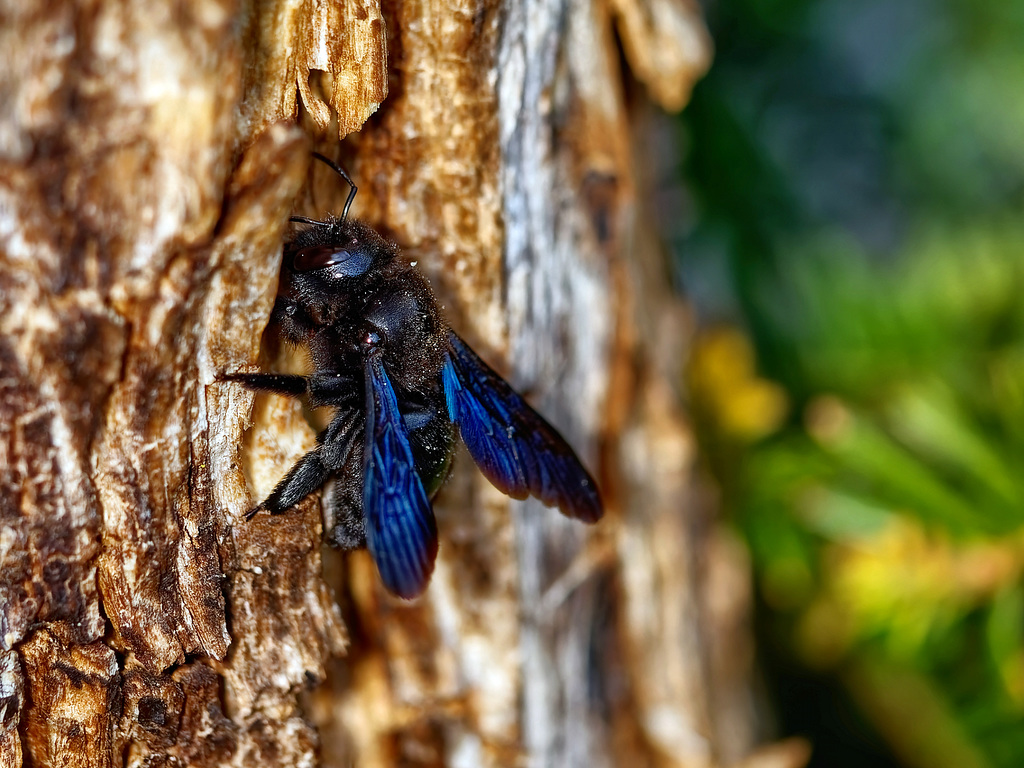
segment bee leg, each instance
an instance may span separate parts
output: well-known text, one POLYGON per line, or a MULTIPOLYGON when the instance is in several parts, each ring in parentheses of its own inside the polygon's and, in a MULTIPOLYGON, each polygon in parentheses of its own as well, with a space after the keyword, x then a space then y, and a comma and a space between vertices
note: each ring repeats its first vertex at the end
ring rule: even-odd
POLYGON ((367 547, 363 511, 363 485, 364 481, 363 458, 363 440, 365 433, 365 422, 362 414, 353 410, 337 417, 324 434, 324 450, 330 452, 334 461, 334 485, 330 500, 325 527, 330 529, 326 539, 331 546, 347 551, 367 547))
POLYGON ((245 516, 250 519, 262 509, 274 514, 280 514, 294 506, 311 493, 322 487, 333 473, 346 464, 354 450, 361 442, 362 430, 358 429, 360 416, 356 411, 347 411, 339 414, 317 438, 318 445, 300 459, 277 485, 269 497, 245 516))
POLYGON ((297 396, 307 393, 307 378, 303 376, 284 374, 250 373, 228 373, 218 376, 219 381, 239 383, 252 390, 273 392, 284 395, 297 396))
POLYGON ((246 514, 246 520, 250 519, 263 509, 275 515, 283 513, 323 485, 327 480, 331 471, 321 456, 322 446, 318 446, 300 459, 277 485, 267 499, 246 514))
POLYGON ((365 548, 367 544, 363 512, 361 455, 356 465, 360 468, 357 474, 348 476, 344 472, 336 478, 333 497, 330 510, 331 514, 330 520, 331 526, 326 540, 331 546, 346 551, 365 548))

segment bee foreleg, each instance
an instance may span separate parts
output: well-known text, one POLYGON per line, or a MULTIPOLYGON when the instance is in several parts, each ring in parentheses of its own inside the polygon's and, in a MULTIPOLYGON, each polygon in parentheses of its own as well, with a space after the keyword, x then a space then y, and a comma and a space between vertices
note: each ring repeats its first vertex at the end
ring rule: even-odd
POLYGON ((229 373, 218 376, 218 380, 239 383, 252 390, 273 392, 282 395, 297 396, 305 394, 307 390, 307 378, 303 376, 286 374, 250 373, 229 373))

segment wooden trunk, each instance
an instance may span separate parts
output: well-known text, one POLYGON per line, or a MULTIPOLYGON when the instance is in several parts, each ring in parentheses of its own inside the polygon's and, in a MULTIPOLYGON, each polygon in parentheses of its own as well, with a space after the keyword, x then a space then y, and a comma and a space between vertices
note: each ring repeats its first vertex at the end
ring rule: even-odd
POLYGON ((637 170, 659 163, 646 140, 658 118, 645 99, 677 111, 708 62, 709 46, 698 12, 684 0, 384 0, 198 0, 189 3, 41 0, 0 10, 0 452, 0 766, 242 765, 707 766, 732 763, 752 750, 759 736, 752 706, 745 566, 693 489, 691 434, 675 393, 689 329, 685 313, 665 284, 661 253, 642 205, 646 180, 637 170), (485 483, 464 452, 435 505, 442 542, 437 568, 427 595, 409 604, 385 595, 366 554, 323 551, 320 503, 311 496, 290 514, 244 521, 244 514, 313 443, 314 432, 299 403, 217 382, 224 371, 302 365, 301 356, 262 336, 273 303, 289 214, 339 212, 346 189, 309 160, 313 148, 345 160, 361 188, 353 213, 393 237, 431 278, 453 324, 563 430, 602 482, 608 513, 595 528, 585 528, 533 503, 513 503, 485 483))

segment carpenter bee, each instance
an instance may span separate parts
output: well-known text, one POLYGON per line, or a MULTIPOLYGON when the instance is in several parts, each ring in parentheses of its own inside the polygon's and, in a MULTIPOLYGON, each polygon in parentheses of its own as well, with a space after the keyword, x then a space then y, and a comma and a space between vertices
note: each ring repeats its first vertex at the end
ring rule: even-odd
POLYGON ((594 482, 564 438, 447 326, 427 281, 401 254, 398 248, 364 223, 347 218, 357 188, 343 168, 320 154, 315 154, 351 186, 342 215, 321 221, 297 216, 290 221, 306 226, 284 248, 281 287, 272 313, 286 342, 307 347, 314 369, 309 376, 262 373, 234 373, 221 377, 253 389, 306 397, 311 407, 333 407, 333 419, 317 438, 317 446, 294 465, 266 500, 248 513, 248 520, 261 510, 281 514, 334 478, 334 525, 327 539, 342 549, 368 548, 387 590, 405 599, 420 595, 431 576, 438 546, 436 526, 430 500, 450 471, 456 428, 483 474, 504 493, 520 500, 531 495, 571 517, 592 524, 602 516, 603 506, 594 482))

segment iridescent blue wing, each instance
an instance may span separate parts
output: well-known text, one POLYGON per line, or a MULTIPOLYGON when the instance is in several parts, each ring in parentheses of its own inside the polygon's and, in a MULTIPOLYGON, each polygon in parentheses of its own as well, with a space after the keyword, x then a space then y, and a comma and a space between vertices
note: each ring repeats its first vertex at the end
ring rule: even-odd
POLYGON ((364 453, 364 474, 363 505, 366 524, 367 546, 376 564, 385 587, 394 594, 404 598, 414 598, 424 590, 432 572, 437 551, 437 532, 431 505, 416 469, 407 431, 399 411, 395 393, 382 362, 380 351, 370 351, 365 361, 366 394, 366 441, 364 453))
POLYGON ((552 426, 526 403, 512 388, 453 332, 449 332, 449 349, 441 372, 449 416, 458 426, 463 440, 484 475, 503 492, 519 500, 531 494, 549 506, 557 506, 565 515, 592 523, 603 515, 603 507, 596 485, 571 448, 552 426))

